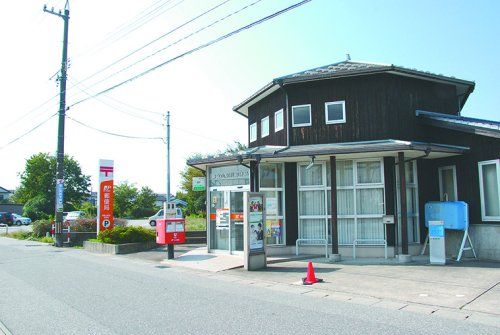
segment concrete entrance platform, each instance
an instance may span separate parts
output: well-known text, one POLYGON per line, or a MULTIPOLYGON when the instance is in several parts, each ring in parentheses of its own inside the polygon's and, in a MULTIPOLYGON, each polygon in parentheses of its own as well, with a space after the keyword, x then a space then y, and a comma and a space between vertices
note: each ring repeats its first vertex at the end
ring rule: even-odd
POLYGON ((203 270, 213 272, 217 272, 243 267, 243 256, 241 255, 218 254, 212 253, 208 253, 206 247, 200 247, 189 251, 171 260, 163 260, 161 263, 172 266, 179 266, 199 270, 203 270))

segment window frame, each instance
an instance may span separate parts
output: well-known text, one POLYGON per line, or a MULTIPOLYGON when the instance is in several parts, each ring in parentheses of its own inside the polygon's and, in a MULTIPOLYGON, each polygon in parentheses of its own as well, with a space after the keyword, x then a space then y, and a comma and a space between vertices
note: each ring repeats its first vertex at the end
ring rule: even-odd
POLYGON ((325 102, 325 123, 328 124, 337 124, 346 123, 346 115, 345 100, 339 100, 341 101, 325 102), (341 120, 329 120, 328 117, 328 106, 331 105, 340 105, 338 104, 342 105, 342 114, 343 116, 341 120))
POLYGON ((292 127, 300 127, 311 126, 312 124, 312 109, 311 104, 304 104, 302 105, 296 105, 292 106, 292 127), (294 110, 295 108, 299 108, 300 107, 309 107, 309 123, 303 123, 297 124, 295 123, 294 110))
POLYGON ((269 119, 270 119, 268 115, 260 120, 261 128, 261 138, 265 138, 265 137, 269 136, 270 132, 269 125, 270 127, 269 119), (265 135, 264 130, 263 124, 266 120, 267 122, 267 132, 265 135))
POLYGON ((249 142, 255 142, 257 139, 258 135, 257 126, 257 122, 253 122, 255 123, 250 124, 249 129, 249 142), (255 130, 255 136, 256 137, 252 138, 252 128, 256 129, 255 130))
POLYGON ((493 164, 496 166, 497 182, 497 188, 499 196, 499 202, 500 200, 500 159, 494 159, 496 160, 480 161, 478 162, 479 184, 480 190, 479 188, 480 193, 481 211, 481 215, 482 221, 500 221, 500 216, 487 216, 485 210, 484 192, 483 183, 483 178, 482 165, 489 165, 493 164))
POLYGON ((454 200, 449 200, 449 199, 446 201, 458 201, 457 177, 456 169, 456 165, 447 165, 449 166, 444 166, 438 167, 439 190, 440 200, 440 201, 444 201, 445 200, 441 200, 441 196, 443 193, 443 189, 442 181, 443 183, 442 175, 442 171, 447 170, 452 170, 453 177, 454 189, 456 199, 454 200))
POLYGON ((274 131, 275 133, 284 129, 284 112, 282 108, 274 113, 274 131), (280 112, 282 116, 281 123, 280 127, 277 126, 277 116, 280 112))
MULTIPOLYGON (((284 163, 262 162, 269 164, 281 165, 281 187, 260 187, 258 191, 269 192, 277 192, 277 193, 281 192, 281 203, 283 207, 280 215, 272 216, 274 215, 269 215, 272 219, 273 217, 277 219, 282 221, 282 243, 268 244, 266 245, 273 246, 282 246, 286 245, 286 209, 285 200, 286 202, 285 193, 285 168, 284 163)), ((260 184, 260 163, 259 166, 259 171, 258 169, 259 177, 259 186, 260 184)))

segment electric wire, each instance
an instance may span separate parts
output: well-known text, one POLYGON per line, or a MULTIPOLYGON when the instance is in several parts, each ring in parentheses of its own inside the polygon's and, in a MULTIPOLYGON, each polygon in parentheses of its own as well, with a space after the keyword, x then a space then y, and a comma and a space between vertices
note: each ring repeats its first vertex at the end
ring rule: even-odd
POLYGON ((83 102, 104 94, 135 80, 168 64, 186 56, 210 46, 253 27, 278 16, 293 9, 297 8, 312 0, 304 0, 290 6, 255 21, 210 41, 206 43, 202 44, 195 48, 189 50, 165 61, 136 75, 110 87, 98 92, 92 96, 79 100, 71 105, 70 108, 83 102))
POLYGON ((21 135, 2 146, 0 149, 1 150, 16 142, 34 131, 40 127, 51 119, 59 113, 57 112, 48 117, 48 118, 37 124, 37 125, 21 135))
MULTIPOLYGON (((102 50, 107 48, 132 32, 132 31, 127 32, 115 38, 114 37, 118 35, 123 31, 136 24, 139 24, 140 21, 146 19, 160 9, 173 1, 174 0, 168 0, 161 4, 157 7, 152 9, 147 13, 142 16, 138 13, 138 17, 131 22, 130 21, 123 24, 112 32, 105 38, 100 42, 96 44, 92 49, 92 47, 72 58, 77 59, 85 55, 90 54, 94 54, 102 50)), ((159 14, 148 20, 147 20, 134 29, 135 30, 143 26, 158 16, 165 13, 171 8, 167 8, 167 10, 165 10, 159 14)), ((158 3, 163 1, 163 0, 155 2, 140 13, 144 12, 158 3)))
POLYGON ((3 128, 7 128, 15 124, 23 119, 29 115, 37 111, 41 108, 60 95, 60 93, 55 94, 57 95, 52 96, 52 97, 41 104, 34 108, 33 108, 24 114, 20 116, 20 117, 5 125, 3 125, 3 128))
MULTIPOLYGON (((100 98, 96 98, 96 100, 109 107, 121 113, 149 122, 156 125, 160 125, 162 124, 156 121, 137 114, 135 113, 125 111, 116 107, 100 98)), ((75 87, 82 92, 87 95, 90 96, 93 94, 88 91, 88 88, 82 88, 83 84, 79 83, 77 83, 76 84, 74 79, 67 78, 71 81, 75 83, 74 87, 75 87)))
POLYGON ((178 26, 163 34, 149 42, 137 49, 131 52, 110 64, 97 71, 91 75, 83 79, 82 81, 86 81, 91 78, 99 74, 113 66, 119 63, 133 55, 149 46, 165 37, 169 35, 202 17, 202 16, 206 15, 211 12, 232 0, 225 0, 213 7, 192 18, 178 26))
MULTIPOLYGON (((222 22, 230 17, 239 13, 262 1, 263 0, 257 0, 223 17, 218 19, 203 27, 179 39, 156 51, 149 55, 144 57, 125 67, 92 84, 94 86, 111 78, 154 56, 179 43, 194 36, 207 29, 217 24, 222 22)), ((103 70, 94 73, 91 77, 99 73, 103 70)), ((113 64, 105 68, 106 69, 113 65, 113 64)), ((89 77, 84 80, 89 78, 89 77)))
POLYGON ((68 116, 66 116, 68 119, 87 128, 91 129, 95 131, 114 136, 119 137, 131 139, 135 139, 154 140, 163 140, 163 138, 161 137, 156 137, 136 136, 128 135, 111 132, 97 128, 80 121, 75 119, 75 118, 68 116))

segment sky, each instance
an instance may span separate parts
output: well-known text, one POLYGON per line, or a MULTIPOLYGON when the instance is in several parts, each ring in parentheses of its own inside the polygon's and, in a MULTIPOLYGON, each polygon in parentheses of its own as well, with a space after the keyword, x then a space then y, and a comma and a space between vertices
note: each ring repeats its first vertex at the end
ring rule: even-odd
MULTIPOLYGON (((247 126, 245 118, 233 112, 232 108, 276 77, 344 60, 348 52, 352 60, 392 64, 473 81, 477 84, 461 115, 500 121, 500 109, 496 104, 500 87, 500 1, 480 1, 314 0, 275 18, 194 53, 174 60, 163 66, 104 94, 92 96, 218 37, 300 1, 298 0, 161 0, 122 1, 72 0, 70 4, 67 103, 68 107, 65 134, 65 153, 74 157, 91 180, 93 191, 98 184, 98 159, 113 159, 115 167, 115 183, 126 181, 139 187, 148 186, 158 193, 164 193, 166 182, 166 148, 163 140, 129 138, 110 135, 95 130, 133 137, 165 138, 164 113, 171 111, 171 180, 173 193, 179 188, 180 173, 185 167, 186 158, 195 153, 213 153, 236 141, 247 143, 247 126), (220 4, 217 8, 193 20, 197 16, 220 4)), ((18 188, 27 158, 40 152, 55 154, 57 142, 57 117, 49 117, 58 112, 58 84, 55 79, 61 65, 63 19, 43 12, 43 4, 56 10, 64 8, 65 0, 22 0, 4 4, 0 20, 3 45, 0 60, 2 97, 0 104, 0 186, 9 189, 18 188)))

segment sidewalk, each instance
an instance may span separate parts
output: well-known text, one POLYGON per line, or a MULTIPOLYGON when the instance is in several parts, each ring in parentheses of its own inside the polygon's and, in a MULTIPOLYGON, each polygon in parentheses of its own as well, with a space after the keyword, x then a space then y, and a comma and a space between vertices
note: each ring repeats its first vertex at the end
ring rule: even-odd
POLYGON ((454 262, 443 266, 429 265, 428 256, 417 257, 413 263, 400 264, 393 260, 377 259, 346 259, 339 263, 331 263, 324 258, 302 259, 286 258, 268 259, 268 269, 248 272, 242 268, 242 256, 219 254, 208 254, 205 247, 192 249, 172 260, 163 259, 161 263, 169 266, 187 268, 228 282, 238 282, 270 289, 283 290, 320 298, 332 299, 383 308, 428 314, 450 318, 479 322, 500 327, 500 263, 469 260, 458 263, 454 262), (325 282, 303 287, 301 280, 306 274, 308 260, 313 261, 317 277, 322 278, 325 282))

